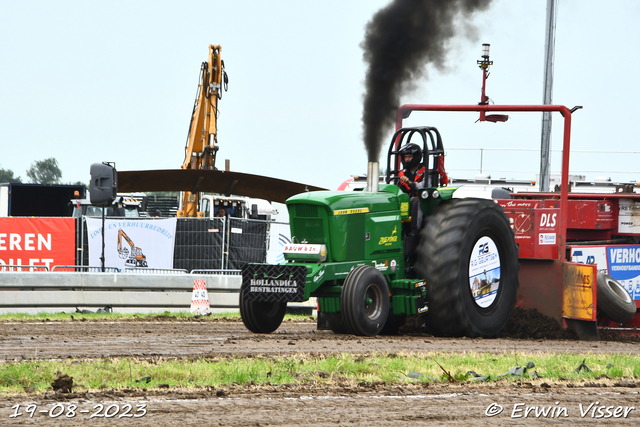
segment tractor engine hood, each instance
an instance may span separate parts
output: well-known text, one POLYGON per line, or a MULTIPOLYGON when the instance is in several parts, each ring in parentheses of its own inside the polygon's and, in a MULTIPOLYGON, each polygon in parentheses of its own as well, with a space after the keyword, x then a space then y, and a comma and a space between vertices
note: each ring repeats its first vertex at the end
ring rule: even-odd
MULTIPOLYGON (((378 192, 317 191, 299 194, 289 198, 286 202, 289 213, 292 241, 297 244, 325 245, 327 249, 327 262, 346 262, 374 257, 374 252, 379 251, 378 243, 383 236, 396 236, 402 220, 409 216, 409 197, 395 185, 381 184, 378 192)), ((398 237, 394 243, 384 247, 385 251, 402 252, 402 241, 398 237)), ((289 259, 297 259, 293 256, 289 259)))
POLYGON ((399 189, 396 185, 386 184, 380 184, 378 192, 358 191, 353 192, 337 191, 318 191, 302 193, 291 197, 287 199, 286 204, 291 214, 293 214, 291 206, 300 204, 321 206, 326 208, 331 215, 338 215, 364 213, 383 212, 395 210, 399 210, 401 201, 409 202, 408 196, 399 189))

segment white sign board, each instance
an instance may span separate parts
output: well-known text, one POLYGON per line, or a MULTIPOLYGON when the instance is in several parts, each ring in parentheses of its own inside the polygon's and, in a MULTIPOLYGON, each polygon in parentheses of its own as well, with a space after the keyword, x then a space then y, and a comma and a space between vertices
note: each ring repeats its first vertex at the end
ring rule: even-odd
MULTIPOLYGON (((104 251, 105 257, 105 266, 122 269, 135 267, 169 269, 173 268, 173 260, 177 218, 133 220, 122 218, 123 219, 105 219, 105 247, 104 251)), ((102 251, 102 219, 86 217, 89 245, 89 266, 101 266, 100 258, 102 251)))

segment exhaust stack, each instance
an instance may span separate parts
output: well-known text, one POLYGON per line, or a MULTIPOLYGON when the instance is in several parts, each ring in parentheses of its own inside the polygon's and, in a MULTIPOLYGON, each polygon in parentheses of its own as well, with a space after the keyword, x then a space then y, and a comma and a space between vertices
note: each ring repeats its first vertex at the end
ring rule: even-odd
POLYGON ((379 162, 368 162, 367 179, 367 192, 378 192, 379 176, 379 162))

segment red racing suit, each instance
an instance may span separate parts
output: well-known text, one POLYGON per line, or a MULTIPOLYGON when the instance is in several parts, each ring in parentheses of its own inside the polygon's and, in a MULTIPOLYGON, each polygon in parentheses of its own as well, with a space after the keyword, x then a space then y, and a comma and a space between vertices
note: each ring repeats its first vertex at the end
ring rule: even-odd
POLYGON ((398 177, 406 176, 409 180, 409 182, 403 182, 399 180, 397 185, 401 188, 403 192, 407 193, 411 198, 417 196, 417 190, 424 187, 425 182, 424 181, 425 167, 423 166, 415 172, 406 169, 399 172, 398 177))

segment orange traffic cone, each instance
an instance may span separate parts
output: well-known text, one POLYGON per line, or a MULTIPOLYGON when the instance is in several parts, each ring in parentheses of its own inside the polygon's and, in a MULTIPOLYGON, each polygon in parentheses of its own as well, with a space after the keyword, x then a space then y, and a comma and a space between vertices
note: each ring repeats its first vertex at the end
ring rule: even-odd
POLYGON ((205 280, 200 279, 196 279, 194 282, 194 286, 192 294, 191 306, 190 310, 192 314, 199 315, 205 315, 210 314, 210 304, 205 280))

